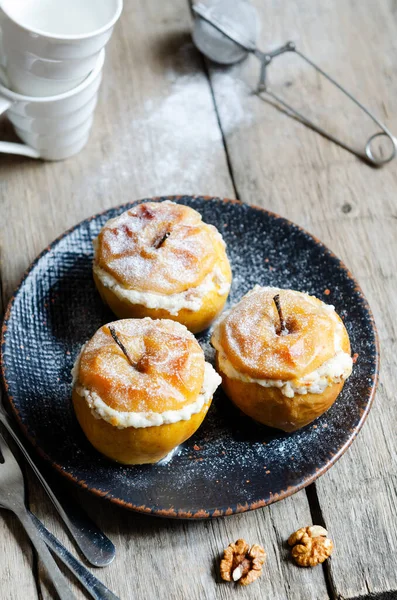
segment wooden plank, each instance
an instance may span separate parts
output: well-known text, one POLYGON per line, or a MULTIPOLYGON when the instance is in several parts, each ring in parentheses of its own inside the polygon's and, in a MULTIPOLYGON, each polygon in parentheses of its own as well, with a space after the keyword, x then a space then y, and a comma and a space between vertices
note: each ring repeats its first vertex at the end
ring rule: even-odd
MULTIPOLYGON (((0 597, 6 598, 10 600, 20 600, 20 598, 28 598, 33 600, 38 598, 38 594, 35 576, 36 563, 30 542, 24 530, 15 516, 9 511, 1 508, 0 513, 0 555, 2 558, 0 566, 0 597)), ((0 295, 0 315, 3 311, 1 292, 0 295)), ((2 390, 0 390, 0 403, 2 400, 2 390)), ((1 276, 0 278, 0 293, 1 291, 1 276)), ((1 265, 1 254, 0 256, 0 267, 1 265)), ((9 440, 6 433, 5 437, 9 440)))
MULTIPOLYGON (((246 62, 226 70, 210 66, 213 89, 237 190, 242 201, 261 205, 294 220, 317 235, 343 259, 359 280, 375 313, 383 352, 381 382, 373 410, 363 431, 348 454, 316 484, 323 517, 336 544, 336 551, 329 566, 334 592, 344 598, 397 589, 396 563, 397 533, 394 527, 397 501, 395 477, 396 467, 396 443, 395 429, 397 410, 393 401, 395 384, 395 337, 397 228, 396 191, 397 165, 395 161, 381 170, 373 170, 345 151, 306 128, 251 93, 257 77, 258 65, 253 57, 246 62)), ((299 44, 300 48, 343 83, 379 115, 396 133, 397 116, 393 108, 397 91, 396 65, 392 58, 396 49, 396 25, 393 4, 387 1, 358 3, 353 0, 315 3, 309 1, 263 3, 257 0, 255 5, 262 19, 261 47, 272 48, 294 38, 299 44)), ((321 123, 348 141, 363 146, 370 133, 376 131, 369 120, 344 98, 294 57, 288 56, 273 64, 269 73, 274 91, 282 94, 308 115, 317 115, 321 123)))
MULTIPOLYGON (((57 235, 83 218, 105 208, 140 197, 171 193, 204 193, 234 197, 235 192, 229 176, 224 149, 210 90, 201 59, 192 47, 188 33, 191 23, 187 4, 181 0, 171 3, 137 0, 129 0, 109 48, 104 82, 93 135, 85 151, 64 163, 40 163, 8 157, 0 165, 0 203, 8 219, 0 222, 0 240, 4 297, 8 298, 30 261, 57 235)), ((118 555, 113 565, 94 573, 121 598, 192 600, 235 598, 234 586, 220 583, 217 574, 220 555, 229 542, 243 536, 249 541, 263 543, 269 555, 262 580, 239 593, 243 598, 259 600, 265 593, 276 600, 294 599, 325 600, 328 596, 321 568, 310 571, 298 569, 287 560, 283 542, 295 528, 312 522, 305 491, 267 509, 214 522, 185 523, 153 519, 127 513, 104 502, 82 495, 82 501, 101 526, 117 545, 118 555)), ((34 480, 30 479, 31 508, 62 541, 69 549, 73 547, 53 510, 34 480)), ((234 107, 229 119, 230 127, 243 131, 247 118, 234 107)), ((40 569, 41 593, 45 599, 51 597, 40 569)), ((79 587, 73 587, 78 599, 84 597, 79 587)))
MULTIPOLYGON (((114 94, 100 108, 101 125, 93 134, 106 137, 106 154, 95 160, 101 182, 99 195, 86 197, 84 215, 123 200, 115 197, 115 186, 123 185, 122 195, 128 196, 134 188, 134 197, 182 191, 234 196, 208 85, 202 71, 201 60, 193 49, 186 32, 190 26, 189 14, 185 5, 161 8, 160 15, 158 4, 137 2, 124 13, 118 36, 111 48, 105 94, 114 94), (133 72, 140 86, 138 91, 132 79, 130 88, 120 91, 115 81, 128 77, 133 72), (133 155, 120 155, 117 149, 122 133, 136 142, 133 150, 125 140, 122 146, 133 155), (107 154, 113 156, 113 178, 104 179, 102 163, 108 161, 107 154), (128 89, 129 119, 123 120, 121 95, 128 89), (114 105, 116 112, 112 123, 104 122, 110 106, 114 105), (145 108, 151 112, 140 125, 138 116, 145 108), (119 135, 112 139, 111 131, 119 127, 119 135), (132 172, 128 169, 138 161, 141 165, 132 172), (120 54, 128 57, 121 67, 120 54)), ((82 497, 88 508, 117 544, 118 556, 114 564, 99 573, 104 582, 123 598, 135 596, 150 599, 157 596, 172 598, 228 598, 234 594, 234 588, 217 582, 216 571, 222 550, 231 541, 243 536, 252 541, 263 541, 270 556, 263 584, 275 600, 284 598, 289 586, 293 589, 289 598, 300 598, 305 589, 308 598, 327 598, 322 571, 318 569, 314 575, 296 568, 280 559, 280 544, 296 525, 310 521, 308 504, 304 492, 294 499, 271 509, 226 520, 219 523, 182 523, 155 520, 125 513, 96 500, 82 497)), ((55 193, 50 201, 52 210, 57 206, 52 226, 44 229, 48 242, 54 234, 53 228, 63 228, 75 221, 81 196, 76 194, 75 204, 69 208, 67 197, 60 203, 55 193)), ((57 524, 47 503, 38 492, 33 507, 70 548, 69 541, 57 524)), ((82 163, 76 168, 69 161, 64 175, 84 187, 83 177, 93 159, 88 151, 76 159, 82 163)), ((246 598, 260 598, 264 591, 259 584, 243 592, 246 598)), ((56 165, 50 165, 47 172, 52 182, 57 178, 56 165)), ((39 173, 34 175, 33 187, 37 190, 39 173)))
MULTIPOLYGON (((333 559, 331 573, 335 587, 345 597, 397 589, 397 576, 394 557, 397 546, 397 531, 389 525, 394 522, 397 508, 397 488, 395 479, 397 446, 395 432, 397 413, 393 400, 396 373, 394 356, 396 331, 392 316, 396 309, 397 278, 396 239, 397 231, 392 198, 395 182, 390 168, 389 175, 376 187, 358 179, 354 192, 354 199, 349 189, 345 198, 350 205, 354 202, 359 214, 349 225, 348 218, 339 223, 341 238, 335 250, 345 257, 361 283, 374 312, 380 335, 382 355, 381 382, 370 417, 357 442, 346 457, 319 483, 318 490, 320 500, 327 523, 332 523, 332 528, 341 550, 333 559), (367 206, 358 207, 356 198, 360 196, 360 203, 371 190, 367 206), (339 514, 346 514, 346 521, 351 524, 347 534, 339 514), (359 252, 358 248, 365 248, 365 253, 359 252), (332 502, 331 497, 338 498, 337 502, 332 502)), ((346 180, 340 172, 339 181, 346 180)))
POLYGON ((213 600, 218 599, 227 600, 235 597, 236 591, 234 586, 221 581, 219 577, 219 562, 224 549, 230 541, 243 537, 252 543, 259 542, 263 544, 268 555, 262 578, 258 583, 247 588, 238 590, 239 596, 247 600, 260 600, 265 596, 276 599, 301 600, 301 598, 320 600, 328 598, 321 569, 310 571, 297 568, 289 561, 285 541, 293 529, 301 523, 311 521, 305 492, 301 492, 294 497, 268 508, 249 513, 209 522, 184 522, 150 518, 126 512, 116 507, 110 508, 100 501, 81 496, 83 504, 90 508, 99 524, 103 526, 118 547, 118 557, 112 565, 98 574, 112 589, 119 590, 122 598, 138 597, 147 600, 157 597, 175 600, 213 600), (119 577, 126 577, 123 584, 119 577))
POLYGON ((187 193, 206 193, 234 196, 228 172, 222 141, 208 83, 203 73, 201 59, 194 49, 189 36, 190 14, 183 0, 159 7, 158 3, 135 0, 126 4, 122 18, 108 47, 103 83, 93 131, 88 145, 80 155, 59 163, 42 163, 10 156, 2 157, 0 165, 0 194, 7 219, 2 219, 0 232, 3 240, 4 263, 3 268, 4 293, 8 298, 24 269, 50 240, 93 212, 146 196, 187 193), (4 232, 13 221, 13 236, 4 237, 4 232))
POLYGON ((0 555, 2 558, 0 572, 0 583, 1 597, 10 600, 20 600, 23 598, 28 598, 33 600, 38 597, 37 589, 34 574, 34 565, 31 546, 25 533, 15 516, 8 511, 2 509, 0 517, 0 555))

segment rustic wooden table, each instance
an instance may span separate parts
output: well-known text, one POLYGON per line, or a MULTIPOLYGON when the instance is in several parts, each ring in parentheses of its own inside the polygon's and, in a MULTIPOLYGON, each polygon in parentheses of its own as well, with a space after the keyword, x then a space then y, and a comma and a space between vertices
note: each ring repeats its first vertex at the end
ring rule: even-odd
MULTIPOLYGON (((62 163, 48 163, 3 156, 0 163, 0 245, 2 300, 5 304, 29 263, 53 238, 87 216, 117 204, 152 195, 180 193, 205 194, 232 197, 270 209, 302 225, 329 245, 348 265, 359 280, 375 314, 381 341, 382 369, 376 401, 364 429, 346 455, 314 485, 281 502, 261 510, 209 522, 178 522, 139 516, 85 495, 80 498, 118 548, 115 563, 95 573, 122 599, 198 600, 224 598, 291 600, 310 599, 397 598, 397 549, 396 382, 397 160, 380 170, 372 169, 353 156, 299 124, 252 93, 258 67, 254 58, 227 70, 208 65, 192 46, 190 35, 192 20, 188 1, 126 0, 124 13, 109 47, 101 96, 91 141, 81 154, 62 163), (244 590, 219 581, 217 566, 223 547, 239 537, 263 543, 269 555, 262 579, 244 590), (296 528, 322 519, 336 544, 335 553, 323 568, 299 569, 288 561, 285 540, 296 528)), ((397 132, 397 48, 396 1, 339 0, 316 3, 311 0, 255 0, 262 19, 261 47, 272 47, 294 38, 304 50, 363 100, 397 132)), ((347 140, 364 145, 372 123, 309 69, 290 56, 275 64, 271 72, 272 84, 347 140)), ((0 522, 0 597, 5 600, 25 600, 53 597, 23 531, 13 516, 2 510, 0 522)), ((33 478, 29 476, 29 506, 69 548, 74 549, 54 511, 33 478)), ((3 119, 0 123, 0 138, 13 138, 10 128, 3 119)), ((87 597, 72 583, 77 598, 87 597)))

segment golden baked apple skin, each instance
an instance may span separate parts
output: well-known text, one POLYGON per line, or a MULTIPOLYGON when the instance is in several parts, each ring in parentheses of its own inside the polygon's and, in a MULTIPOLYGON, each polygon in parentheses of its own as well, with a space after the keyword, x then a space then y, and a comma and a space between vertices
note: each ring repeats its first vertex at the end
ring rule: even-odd
POLYGON ((102 419, 95 418, 84 398, 73 389, 72 399, 78 421, 87 438, 94 447, 101 453, 112 460, 126 465, 155 463, 159 461, 180 444, 190 438, 200 426, 206 415, 210 406, 212 399, 204 406, 200 412, 192 415, 190 419, 170 424, 141 428, 128 427, 123 429, 118 429, 102 419))
POLYGON ((293 432, 309 424, 329 409, 343 388, 344 382, 335 383, 327 387, 322 394, 296 394, 292 399, 283 395, 279 388, 266 388, 256 383, 232 379, 223 373, 217 366, 222 378, 222 386, 229 399, 244 413, 259 423, 288 432, 293 432))
POLYGON ((349 337, 343 322, 337 314, 333 312, 329 324, 323 314, 318 322, 325 326, 319 333, 318 339, 319 349, 316 348, 316 332, 313 328, 316 319, 315 310, 321 308, 321 302, 317 299, 298 292, 273 288, 258 288, 267 304, 266 308, 254 298, 255 289, 239 302, 240 313, 232 314, 235 309, 231 309, 232 321, 229 327, 228 316, 216 327, 211 341, 216 349, 216 364, 218 372, 222 378, 222 386, 230 400, 244 413, 259 423, 289 432, 295 431, 309 424, 330 408, 343 388, 344 380, 330 383, 321 393, 294 393, 293 397, 285 396, 278 384, 282 382, 296 382, 331 358, 334 351, 335 326, 339 329, 340 343, 340 351, 350 356, 351 351, 349 337), (290 357, 288 333, 276 335, 271 327, 273 319, 276 327, 277 311, 269 306, 269 299, 279 291, 282 303, 284 291, 285 321, 293 324, 290 346, 299 344, 299 320, 303 323, 308 352, 295 356, 293 362, 290 357), (220 358, 220 353, 228 359, 236 374, 241 374, 240 378, 224 371, 220 358), (313 312, 308 315, 311 322, 310 329, 306 329, 305 304, 308 298, 313 304, 313 312), (239 354, 227 353, 225 348, 236 348, 236 332, 238 336, 239 354), (299 315, 289 312, 293 309, 294 293, 297 298, 299 315), (261 369, 255 361, 254 352, 259 352, 260 358, 265 365, 261 369), (275 381, 275 385, 268 387, 257 382, 255 378, 259 380, 275 381), (258 327, 252 325, 251 312, 255 311, 254 317, 258 322, 258 327), (264 311, 269 322, 261 321, 261 307, 264 311), (243 337, 246 331, 250 332, 249 337, 243 337), (292 376, 297 373, 296 379, 292 376))

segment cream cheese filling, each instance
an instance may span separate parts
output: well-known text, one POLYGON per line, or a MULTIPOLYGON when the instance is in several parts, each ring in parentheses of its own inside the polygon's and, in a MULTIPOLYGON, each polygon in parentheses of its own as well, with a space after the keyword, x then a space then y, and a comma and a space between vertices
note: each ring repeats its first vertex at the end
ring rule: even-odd
MULTIPOLYGON (((156 426, 175 423, 184 420, 188 420, 195 414, 199 413, 202 409, 211 399, 215 391, 221 383, 221 378, 211 365, 205 361, 205 368, 203 385, 199 395, 196 401, 178 410, 170 410, 159 413, 151 411, 141 412, 118 411, 108 406, 100 397, 97 393, 82 386, 77 383, 75 387, 76 392, 85 399, 94 417, 98 419, 102 419, 119 429, 123 429, 129 427, 140 428, 156 426)), ((73 376, 75 377, 79 360, 79 356, 75 364, 73 376)))
MULTIPOLYGON (((256 383, 264 387, 275 387, 280 389, 282 394, 289 398, 293 398, 297 394, 304 395, 308 393, 317 394, 322 394, 327 387, 345 380, 349 377, 352 371, 353 363, 352 357, 347 353, 342 350, 343 328, 343 324, 338 318, 335 312, 334 306, 323 303, 324 308, 329 312, 331 317, 335 320, 336 326, 334 340, 334 345, 335 355, 315 370, 298 379, 288 380, 260 379, 254 378, 237 370, 228 359, 219 340, 218 336, 214 335, 212 343, 218 352, 218 359, 220 370, 230 378, 248 382, 256 383)), ((256 285, 247 295, 251 295, 261 287, 256 285)), ((275 292, 280 291, 279 288, 268 287, 263 289, 271 290, 275 292)), ((224 313, 221 318, 222 321, 228 313, 224 313)))
POLYGON ((204 299, 208 293, 216 289, 218 294, 222 296, 228 293, 230 289, 230 284, 225 277, 218 266, 215 266, 213 270, 206 276, 201 284, 197 286, 180 293, 167 295, 153 292, 145 292, 129 289, 120 284, 112 275, 97 265, 94 265, 94 271, 97 276, 103 285, 111 290, 119 299, 128 301, 133 304, 139 304, 151 309, 163 309, 168 311, 172 315, 177 315, 181 309, 187 309, 195 312, 201 309, 204 299))
POLYGON ((304 395, 308 393, 317 394, 323 393, 326 388, 331 385, 345 380, 349 377, 352 371, 352 359, 350 355, 342 351, 337 352, 334 357, 326 361, 317 369, 299 379, 291 380, 257 379, 242 373, 236 369, 227 358, 222 348, 218 349, 218 358, 220 370, 230 378, 252 383, 256 383, 264 387, 275 387, 280 389, 282 394, 288 398, 292 398, 297 394, 304 395))

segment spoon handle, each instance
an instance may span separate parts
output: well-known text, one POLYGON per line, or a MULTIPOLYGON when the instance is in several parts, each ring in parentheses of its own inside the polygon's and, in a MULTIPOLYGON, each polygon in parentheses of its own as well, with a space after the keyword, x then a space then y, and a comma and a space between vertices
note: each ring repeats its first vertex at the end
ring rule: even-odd
POLYGON ((53 491, 29 454, 19 436, 16 432, 11 419, 0 402, 0 421, 11 435, 40 482, 82 553, 91 564, 97 567, 104 567, 111 563, 115 556, 115 548, 112 542, 105 535, 94 523, 77 503, 69 496, 64 495, 60 502, 53 491))
POLYGON ((39 557, 43 563, 48 574, 55 588, 60 600, 75 600, 75 595, 70 591, 68 581, 61 572, 43 540, 37 530, 25 507, 20 507, 14 510, 14 511, 24 528, 36 550, 39 557))
POLYGON ((118 600, 120 599, 95 577, 81 562, 76 559, 42 523, 34 514, 30 513, 30 517, 47 545, 70 570, 85 588, 94 600, 118 600))

